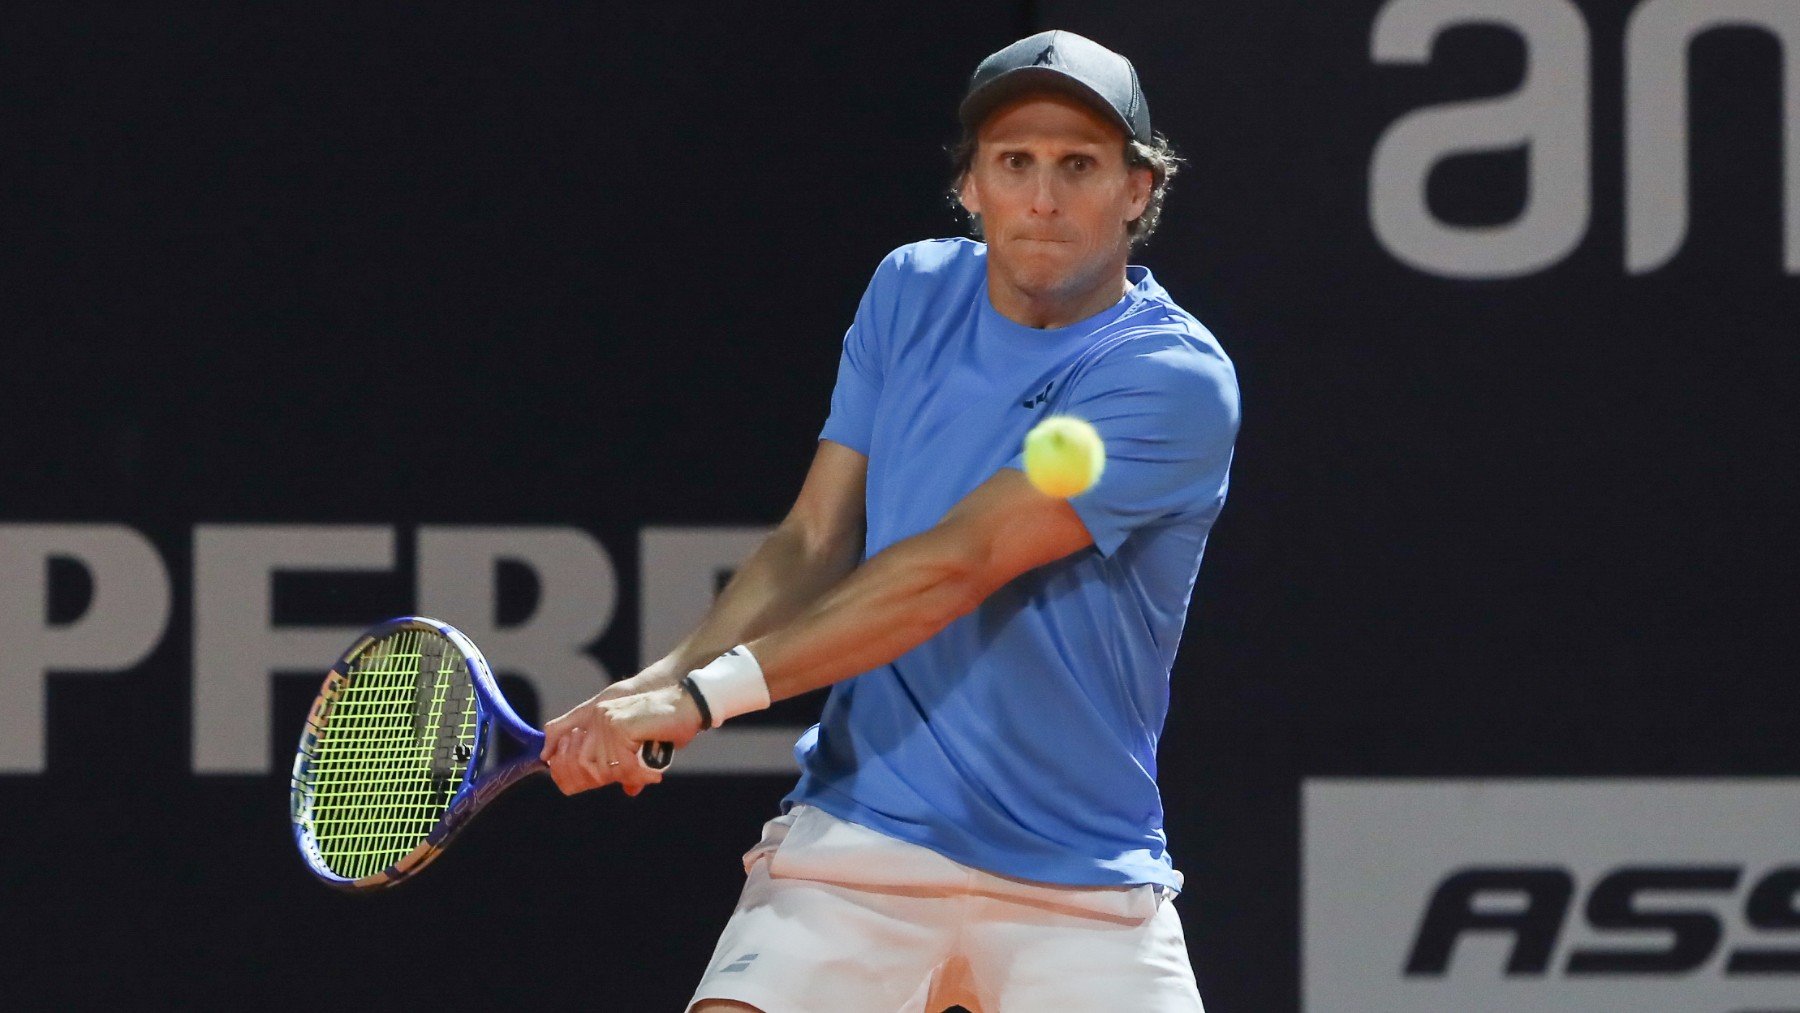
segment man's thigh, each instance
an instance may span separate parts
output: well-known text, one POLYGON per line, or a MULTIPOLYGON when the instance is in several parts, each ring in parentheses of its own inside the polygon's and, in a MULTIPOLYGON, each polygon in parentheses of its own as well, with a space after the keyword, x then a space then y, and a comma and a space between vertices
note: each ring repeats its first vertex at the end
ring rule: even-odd
POLYGON ((867 889, 768 875, 768 861, 758 861, 750 871, 739 905, 728 923, 691 1003, 728 999, 771 1013, 838 1013, 846 1011, 922 1011, 932 975, 946 957, 953 938, 959 902, 925 891, 867 889))
POLYGON ((1011 899, 983 899, 965 929, 965 952, 973 988, 984 1012, 1091 1013, 1127 1009, 1137 1013, 1203 1013, 1178 914, 1170 901, 1161 902, 1149 918, 1137 920, 1101 916, 1011 899))

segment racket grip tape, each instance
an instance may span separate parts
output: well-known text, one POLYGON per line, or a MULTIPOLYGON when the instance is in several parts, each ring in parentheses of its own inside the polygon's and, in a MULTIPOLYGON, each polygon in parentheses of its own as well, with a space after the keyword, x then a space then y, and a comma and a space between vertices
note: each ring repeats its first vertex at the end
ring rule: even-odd
POLYGON ((674 749, 673 744, 668 742, 655 742, 647 741, 640 744, 640 758, 645 765, 654 770, 663 770, 668 768, 672 762, 674 749))

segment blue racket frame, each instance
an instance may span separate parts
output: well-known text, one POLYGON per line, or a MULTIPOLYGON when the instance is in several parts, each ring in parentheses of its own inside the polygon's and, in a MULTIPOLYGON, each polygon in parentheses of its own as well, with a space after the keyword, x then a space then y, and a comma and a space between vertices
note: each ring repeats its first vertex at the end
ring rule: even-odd
MULTIPOLYGON (((476 814, 516 783, 548 768, 539 757, 546 736, 523 720, 507 702, 484 655, 465 634, 443 621, 418 615, 393 618, 366 630, 330 669, 310 712, 298 746, 290 787, 290 813, 295 842, 310 871, 324 883, 346 891, 364 891, 390 887, 411 877, 435 859, 476 814), (460 785, 437 826, 417 847, 387 869, 356 879, 342 877, 326 867, 312 833, 310 775, 320 733, 328 720, 328 709, 345 680, 349 664, 372 643, 406 629, 440 633, 462 653, 473 689, 476 708, 474 743, 460 785), (523 748, 523 754, 494 769, 483 770, 497 730, 523 748)), ((644 762, 657 769, 667 768, 672 750, 666 744, 645 743, 643 753, 644 762)))

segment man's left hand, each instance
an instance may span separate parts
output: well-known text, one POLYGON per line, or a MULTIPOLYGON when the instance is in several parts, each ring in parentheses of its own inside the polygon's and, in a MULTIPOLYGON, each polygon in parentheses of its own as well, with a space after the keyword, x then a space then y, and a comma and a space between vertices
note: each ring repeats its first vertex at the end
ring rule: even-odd
POLYGON ((669 741, 679 748, 689 743, 700 730, 701 717, 696 704, 678 684, 611 699, 597 699, 579 707, 554 722, 563 726, 545 751, 553 779, 565 794, 573 794, 617 782, 628 795, 635 795, 648 785, 660 782, 663 774, 644 765, 637 752, 643 742, 669 741))

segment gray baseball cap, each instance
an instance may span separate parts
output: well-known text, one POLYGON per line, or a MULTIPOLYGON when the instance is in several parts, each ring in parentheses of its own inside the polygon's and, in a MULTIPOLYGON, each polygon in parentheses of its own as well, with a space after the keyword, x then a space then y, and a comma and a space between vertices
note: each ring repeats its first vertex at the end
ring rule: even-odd
POLYGON ((1061 91, 1080 99, 1116 123, 1128 136, 1147 144, 1153 140, 1148 110, 1134 67, 1127 58, 1073 32, 1050 30, 1022 39, 987 57, 976 69, 958 114, 965 129, 974 132, 985 117, 1002 103, 1026 91, 1045 88, 1061 91))

